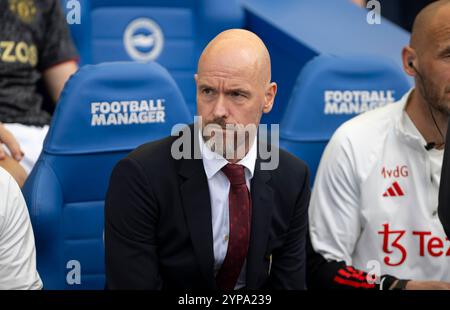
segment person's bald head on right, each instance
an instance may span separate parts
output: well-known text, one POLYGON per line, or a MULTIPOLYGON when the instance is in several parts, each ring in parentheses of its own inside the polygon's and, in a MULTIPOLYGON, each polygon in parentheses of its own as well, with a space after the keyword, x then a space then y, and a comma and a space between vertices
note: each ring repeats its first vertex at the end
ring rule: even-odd
POLYGON ((406 106, 406 111, 426 140, 437 142, 442 146, 450 112, 450 0, 441 0, 432 3, 419 12, 414 22, 409 46, 405 47, 402 52, 404 71, 415 79, 415 87, 406 106))
POLYGON ((404 69, 408 75, 415 77, 416 87, 420 96, 418 97, 419 101, 433 106, 433 108, 446 114, 450 109, 450 103, 448 94, 450 87, 450 0, 441 0, 432 3, 425 7, 417 16, 414 22, 410 41, 410 45, 404 48, 402 54, 404 69))
POLYGON ((446 35, 446 30, 450 29, 450 0, 441 0, 433 2, 420 11, 416 17, 413 25, 410 42, 410 46, 418 53, 421 54, 429 48, 430 44, 434 44, 439 40, 442 35, 446 35))

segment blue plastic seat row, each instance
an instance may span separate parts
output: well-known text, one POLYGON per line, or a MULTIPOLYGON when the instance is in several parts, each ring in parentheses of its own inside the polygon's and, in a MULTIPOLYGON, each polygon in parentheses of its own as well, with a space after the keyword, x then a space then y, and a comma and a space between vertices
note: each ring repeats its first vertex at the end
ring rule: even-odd
POLYGON ((23 191, 28 206, 36 240, 37 260, 37 267, 46 289, 104 289, 103 208, 110 174, 117 161, 139 145, 169 135, 174 124, 188 124, 192 122, 192 117, 177 85, 166 69, 156 63, 117 62, 85 66, 72 76, 65 87, 56 109, 39 159, 26 182, 23 191))

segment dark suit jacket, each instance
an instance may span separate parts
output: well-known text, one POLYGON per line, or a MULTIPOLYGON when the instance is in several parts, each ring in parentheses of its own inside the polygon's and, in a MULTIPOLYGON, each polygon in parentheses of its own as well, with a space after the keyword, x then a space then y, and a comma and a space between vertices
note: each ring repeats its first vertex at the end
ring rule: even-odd
POLYGON ((439 202, 438 211, 439 217, 446 233, 447 237, 450 238, 450 170, 450 121, 446 137, 446 141, 444 155, 443 164, 441 174, 439 193, 439 202))
MULTIPOLYGON (((142 145, 118 163, 112 174, 106 200, 105 215, 106 279, 108 289, 215 289, 213 241, 210 198, 207 179, 201 159, 174 159, 171 155, 171 146, 176 137, 169 137, 158 141, 142 145)), ((305 245, 307 225, 307 209, 310 193, 307 167, 302 161, 284 151, 280 151, 279 167, 274 171, 261 170, 259 154, 256 163, 254 175, 251 181, 252 214, 251 233, 247 262, 247 273, 246 284, 248 289, 272 288, 277 289, 305 289, 305 245)))

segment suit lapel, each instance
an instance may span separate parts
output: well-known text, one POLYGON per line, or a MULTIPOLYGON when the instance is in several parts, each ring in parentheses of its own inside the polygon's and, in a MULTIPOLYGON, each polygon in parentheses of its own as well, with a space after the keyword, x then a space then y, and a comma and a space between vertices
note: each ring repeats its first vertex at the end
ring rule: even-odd
MULTIPOLYGON (((197 260, 208 287, 212 289, 216 287, 214 276, 214 258, 211 209, 209 190, 206 175, 203 168, 203 164, 201 159, 182 159, 181 162, 179 173, 182 178, 180 188, 183 206, 191 238, 192 243, 197 260)), ((193 131, 191 126, 191 132, 193 131)), ((194 147, 198 147, 196 144, 194 147)))
MULTIPOLYGON (((182 179, 180 188, 184 210, 193 246, 199 265, 208 287, 215 289, 217 288, 214 276, 214 258, 211 209, 209 189, 206 176, 201 159, 182 159, 180 166, 179 173, 182 179)), ((255 172, 251 182, 252 216, 250 240, 249 249, 247 259, 247 289, 258 288, 258 276, 260 272, 260 265, 263 261, 268 242, 272 215, 273 203, 273 192, 271 187, 267 183, 271 177, 270 171, 264 171, 260 169, 261 161, 258 155, 255 165, 255 172)), ((199 148, 198 144, 192 139, 193 148, 199 148)), ((195 134, 192 126, 190 126, 191 133, 195 134)))
POLYGON ((268 241, 272 216, 273 202, 273 192, 271 188, 267 183, 270 179, 271 175, 269 171, 260 170, 261 160, 258 158, 255 165, 255 173, 251 183, 252 213, 251 231, 249 249, 247 259, 247 288, 252 289, 258 288, 258 276, 260 272, 260 265, 263 261, 268 241))

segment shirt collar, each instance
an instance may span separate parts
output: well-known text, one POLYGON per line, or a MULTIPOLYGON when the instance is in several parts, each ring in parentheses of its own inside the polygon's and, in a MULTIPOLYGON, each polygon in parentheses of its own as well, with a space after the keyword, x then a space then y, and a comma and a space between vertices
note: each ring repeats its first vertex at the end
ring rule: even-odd
POLYGON ((396 126, 397 132, 404 137, 407 142, 411 145, 415 147, 420 149, 424 149, 423 147, 426 143, 424 138, 415 125, 412 120, 406 112, 406 108, 410 98, 415 88, 412 88, 401 98, 399 104, 401 107, 402 111, 397 119, 396 126))
MULTIPOLYGON (((208 179, 210 179, 227 164, 229 163, 225 158, 217 153, 212 151, 209 147, 207 147, 203 139, 200 128, 198 132, 199 138, 199 145, 202 157, 203 165, 208 179)), ((250 174, 250 178, 253 177, 257 154, 257 136, 256 136, 251 147, 245 157, 235 164, 243 165, 250 174)))

